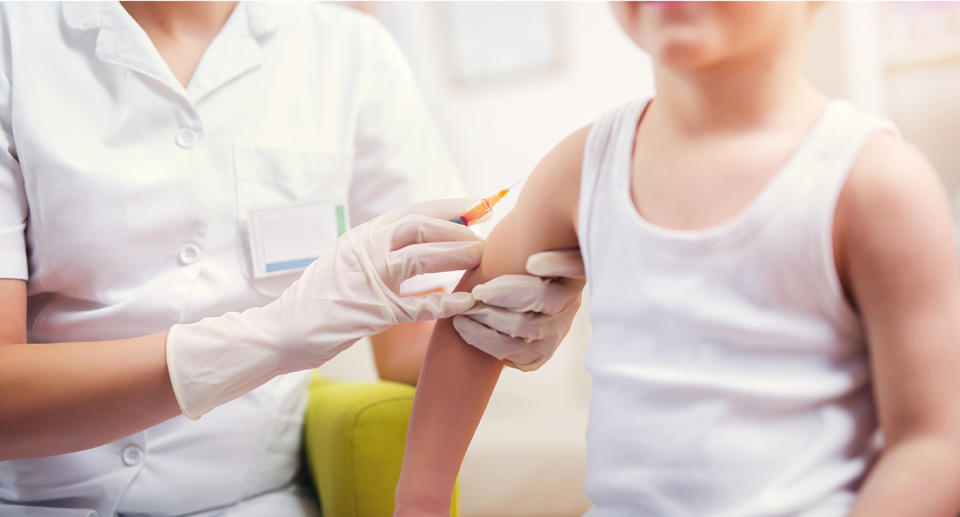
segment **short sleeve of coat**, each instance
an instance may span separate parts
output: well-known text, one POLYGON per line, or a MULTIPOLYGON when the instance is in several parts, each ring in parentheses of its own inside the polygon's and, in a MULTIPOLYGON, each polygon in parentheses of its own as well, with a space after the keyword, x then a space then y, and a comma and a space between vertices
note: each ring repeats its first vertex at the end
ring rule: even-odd
POLYGON ((28 273, 25 234, 28 210, 22 175, 18 160, 12 132, 12 92, 10 72, 10 49, 7 26, 10 22, 7 11, 3 9, 0 13, 0 278, 27 279, 28 273))

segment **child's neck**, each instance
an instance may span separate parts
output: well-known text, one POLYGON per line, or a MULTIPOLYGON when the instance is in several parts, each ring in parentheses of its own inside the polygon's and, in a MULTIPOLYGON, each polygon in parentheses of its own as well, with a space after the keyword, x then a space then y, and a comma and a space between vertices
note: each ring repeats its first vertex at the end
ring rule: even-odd
POLYGON ((660 116, 656 118, 673 126, 672 130, 692 136, 699 134, 736 131, 763 126, 777 125, 808 117, 811 110, 819 111, 824 102, 822 95, 812 88, 801 75, 803 48, 771 49, 763 55, 755 55, 705 68, 693 70, 676 70, 655 64, 655 77, 660 116))

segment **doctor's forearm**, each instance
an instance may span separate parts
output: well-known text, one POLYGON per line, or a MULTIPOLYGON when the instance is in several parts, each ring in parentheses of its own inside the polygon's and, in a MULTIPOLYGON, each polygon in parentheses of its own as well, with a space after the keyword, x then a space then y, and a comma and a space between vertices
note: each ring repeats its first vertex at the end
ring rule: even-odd
POLYGON ((418 378, 434 326, 434 321, 419 322, 399 324, 379 334, 370 337, 375 363, 379 377, 384 380, 402 383, 415 386, 418 378))
POLYGON ((165 356, 166 331, 137 338, 100 342, 0 345, 0 460, 51 455, 81 450, 104 444, 147 428, 180 414, 180 410, 171 387, 165 356))
MULTIPOLYGON (((384 380, 403 383, 415 386, 420 373, 421 368, 434 327, 435 321, 424 321, 398 324, 380 333, 370 337, 374 359, 379 377, 384 380)), ((415 295, 425 297, 432 293, 443 292, 443 289, 435 289, 415 295)))

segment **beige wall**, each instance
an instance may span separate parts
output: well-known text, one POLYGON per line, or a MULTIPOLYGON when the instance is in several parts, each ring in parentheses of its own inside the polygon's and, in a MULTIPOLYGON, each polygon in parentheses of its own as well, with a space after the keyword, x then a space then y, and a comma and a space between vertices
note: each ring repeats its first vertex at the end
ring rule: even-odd
POLYGON ((919 39, 903 42, 894 60, 892 49, 894 43, 884 38, 882 28, 886 6, 873 3, 829 3, 822 8, 812 30, 807 62, 807 74, 813 83, 831 95, 849 99, 862 108, 889 117, 900 129, 905 139, 917 146, 930 160, 941 176, 954 207, 955 219, 960 220, 960 40, 954 39, 932 51, 919 39))
POLYGON ((885 98, 891 118, 896 122, 905 138, 919 147, 928 157, 943 179, 954 206, 955 218, 960 219, 960 156, 960 58, 953 60, 895 68, 886 71, 885 98))

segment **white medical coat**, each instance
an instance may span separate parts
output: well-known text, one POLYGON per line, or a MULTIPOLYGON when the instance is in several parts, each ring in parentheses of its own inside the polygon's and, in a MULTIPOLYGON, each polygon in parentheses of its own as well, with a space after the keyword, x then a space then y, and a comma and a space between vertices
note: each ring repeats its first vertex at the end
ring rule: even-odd
MULTIPOLYGON (((145 33, 118 3, 2 3, 0 13, 0 277, 28 279, 28 337, 34 343, 128 338, 167 329, 173 324, 267 303, 294 279, 290 276, 259 280, 252 277, 246 217, 252 209, 309 201, 345 200, 353 226, 391 208, 424 199, 458 195, 460 186, 400 50, 385 29, 370 17, 344 8, 315 5, 240 4, 206 51, 186 89, 177 81, 145 33)), ((76 508, 62 515, 111 515, 117 512, 171 514, 220 509, 267 492, 282 493, 296 472, 308 373, 285 375, 193 422, 182 416, 115 442, 76 453, 0 462, 0 506, 0 514, 26 513, 20 505, 76 508)))

